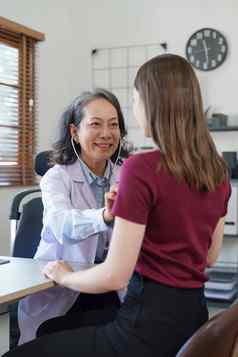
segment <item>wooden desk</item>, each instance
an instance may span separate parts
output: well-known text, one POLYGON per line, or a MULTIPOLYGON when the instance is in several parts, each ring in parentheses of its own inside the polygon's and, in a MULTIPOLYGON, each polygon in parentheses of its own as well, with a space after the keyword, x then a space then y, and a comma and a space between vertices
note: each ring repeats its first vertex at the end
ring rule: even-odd
POLYGON ((22 258, 4 257, 0 257, 1 258, 9 259, 11 263, 0 265, 0 356, 9 349, 9 322, 8 305, 30 294, 53 287, 55 283, 44 277, 41 271, 42 267, 47 263, 38 260, 22 258))

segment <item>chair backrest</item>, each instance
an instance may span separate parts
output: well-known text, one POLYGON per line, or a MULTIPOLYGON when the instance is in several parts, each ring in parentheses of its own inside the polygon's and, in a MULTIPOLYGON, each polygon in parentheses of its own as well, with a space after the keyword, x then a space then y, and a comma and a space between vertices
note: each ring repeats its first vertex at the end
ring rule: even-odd
POLYGON ((216 315, 200 328, 183 347, 177 355, 176 357, 238 357, 238 302, 230 307, 226 310, 216 315))
POLYGON ((40 236, 42 228, 43 204, 40 196, 31 198, 31 193, 27 194, 28 202, 23 205, 22 210, 16 232, 14 241, 12 254, 15 257, 19 257, 32 258, 35 253, 40 240, 40 236))
MULTIPOLYGON (((11 234, 11 252, 13 256, 18 257, 33 258, 40 240, 42 226, 43 206, 41 198, 41 192, 39 188, 26 190, 17 193, 13 199, 10 212, 11 234)), ((43 176, 47 170, 51 167, 49 163, 49 157, 50 151, 46 151, 38 154, 35 159, 35 170, 37 174, 43 176)))
POLYGON ((50 162, 50 159, 51 151, 45 151, 38 153, 35 158, 35 164, 34 168, 36 173, 40 176, 43 176, 52 165, 50 162))

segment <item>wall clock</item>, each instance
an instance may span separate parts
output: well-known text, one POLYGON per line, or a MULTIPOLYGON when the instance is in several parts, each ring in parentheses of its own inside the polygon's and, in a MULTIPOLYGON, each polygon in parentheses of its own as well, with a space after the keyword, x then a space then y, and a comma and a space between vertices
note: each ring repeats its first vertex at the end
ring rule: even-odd
POLYGON ((210 28, 202 28, 191 35, 186 45, 186 56, 189 62, 197 69, 202 71, 206 71, 213 70, 222 64, 225 60, 227 55, 228 49, 228 45, 225 37, 217 30, 210 28))

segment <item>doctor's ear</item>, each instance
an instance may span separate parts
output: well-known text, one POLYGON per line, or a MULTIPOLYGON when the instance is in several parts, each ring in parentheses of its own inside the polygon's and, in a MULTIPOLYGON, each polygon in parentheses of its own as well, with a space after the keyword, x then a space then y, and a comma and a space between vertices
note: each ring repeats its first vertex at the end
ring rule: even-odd
POLYGON ((73 141, 77 144, 79 144, 79 137, 76 135, 75 135, 71 137, 73 139, 71 140, 75 140, 73 141))
POLYGON ((79 143, 79 139, 77 134, 78 130, 76 126, 74 124, 70 124, 69 130, 71 138, 77 143, 79 143))

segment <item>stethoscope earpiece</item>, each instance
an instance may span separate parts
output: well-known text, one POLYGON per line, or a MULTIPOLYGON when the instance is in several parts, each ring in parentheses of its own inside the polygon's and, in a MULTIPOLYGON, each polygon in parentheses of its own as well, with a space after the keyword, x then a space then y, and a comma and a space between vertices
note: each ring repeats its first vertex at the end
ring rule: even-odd
POLYGON ((76 138, 71 136, 71 144, 74 152, 77 158, 80 160, 79 156, 75 148, 74 142, 74 138, 76 138))
POLYGON ((113 172, 115 168, 120 156, 123 143, 124 143, 124 139, 122 137, 119 142, 119 148, 117 156, 112 168, 112 170, 113 172))

